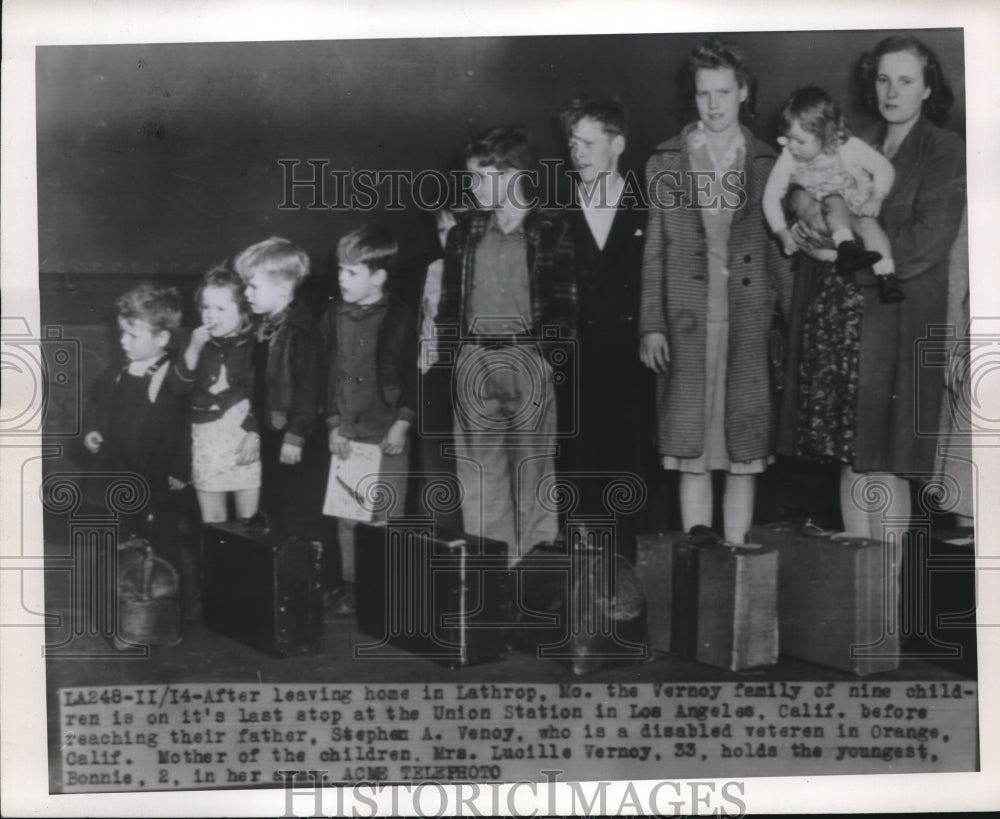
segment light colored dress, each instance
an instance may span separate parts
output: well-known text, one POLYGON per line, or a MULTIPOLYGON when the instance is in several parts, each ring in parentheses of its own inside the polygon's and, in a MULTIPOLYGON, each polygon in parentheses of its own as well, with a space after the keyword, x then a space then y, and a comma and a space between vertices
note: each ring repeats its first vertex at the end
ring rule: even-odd
MULTIPOLYGON (((191 424, 192 448, 192 482, 197 490, 209 492, 222 492, 258 488, 261 484, 261 464, 259 459, 249 464, 237 464, 236 459, 238 450, 248 431, 242 426, 250 410, 249 399, 245 398, 232 405, 216 420, 191 424)), ((209 392, 220 392, 228 387, 224 365, 218 379, 209 392)))

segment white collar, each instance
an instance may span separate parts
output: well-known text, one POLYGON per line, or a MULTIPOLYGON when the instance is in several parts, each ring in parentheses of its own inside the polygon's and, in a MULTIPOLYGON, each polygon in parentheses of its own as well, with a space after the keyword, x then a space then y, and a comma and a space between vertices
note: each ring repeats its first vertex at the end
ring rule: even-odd
POLYGON ((616 171, 615 173, 602 176, 595 181, 594 188, 588 197, 585 193, 582 185, 578 180, 576 184, 577 202, 584 211, 602 210, 616 210, 619 204, 624 191, 625 183, 624 177, 616 171))

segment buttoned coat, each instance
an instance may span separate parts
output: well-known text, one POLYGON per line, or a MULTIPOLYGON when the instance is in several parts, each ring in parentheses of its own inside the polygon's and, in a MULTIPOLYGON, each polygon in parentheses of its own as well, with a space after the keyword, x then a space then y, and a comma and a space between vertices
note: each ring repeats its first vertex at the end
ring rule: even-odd
POLYGON ((581 207, 577 205, 567 210, 565 215, 574 235, 579 303, 578 333, 582 383, 588 391, 619 393, 629 390, 646 381, 647 374, 639 359, 639 302, 646 212, 629 202, 622 202, 617 208, 604 248, 598 247, 581 207))
MULTIPOLYGON (((708 263, 705 233, 696 195, 700 175, 692 173, 686 143, 693 123, 678 136, 659 145, 645 168, 650 207, 644 254, 640 334, 664 333, 669 343, 670 361, 667 374, 657 377, 658 448, 662 455, 696 459, 704 450, 706 414, 704 405, 708 263)), ((769 337, 776 300, 785 310, 790 302, 792 271, 766 230, 761 207, 764 186, 777 155, 743 127, 746 153, 744 175, 732 175, 721 181, 728 201, 736 205, 727 248, 729 330, 726 388, 726 440, 731 461, 748 461, 768 456, 773 450, 773 391, 770 366, 769 337)))
POLYGON ((308 307, 296 297, 288 306, 286 316, 271 339, 266 368, 265 407, 259 409, 265 428, 284 432, 284 443, 302 446, 317 424, 322 408, 322 382, 323 376, 322 343, 319 332, 308 307))

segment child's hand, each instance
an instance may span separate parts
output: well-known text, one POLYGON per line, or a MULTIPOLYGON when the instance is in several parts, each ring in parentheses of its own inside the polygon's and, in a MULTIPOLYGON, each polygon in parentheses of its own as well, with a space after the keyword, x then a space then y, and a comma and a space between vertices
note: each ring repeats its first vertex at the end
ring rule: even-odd
POLYGON ((858 208, 858 213, 860 216, 871 217, 877 217, 880 212, 883 200, 874 196, 872 196, 858 208))
POLYGON ((302 458, 302 447, 298 445, 290 443, 283 443, 281 449, 279 458, 280 463, 292 465, 300 463, 302 458))
POLYGON ((182 490, 188 485, 184 482, 172 476, 169 476, 167 481, 169 490, 176 491, 182 490))
POLYGON ((783 252, 786 256, 790 256, 797 252, 800 248, 796 240, 791 231, 787 228, 783 228, 776 233, 777 237, 782 246, 783 252))
POLYGON ((95 430, 87 433, 84 439, 84 447, 92 454, 97 454, 99 451, 103 442, 103 437, 99 431, 95 430))
POLYGON ((210 335, 207 326, 201 325, 192 331, 188 344, 184 354, 184 360, 185 364, 189 370, 194 370, 197 364, 200 353, 202 349, 209 339, 210 335))
POLYGON ((389 429, 385 437, 380 445, 383 452, 388 455, 397 455, 403 452, 407 433, 410 425, 408 421, 401 420, 397 420, 389 429))
POLYGON ((339 433, 339 428, 334 428, 329 433, 329 448, 331 453, 342 460, 348 458, 350 454, 350 441, 339 433))
POLYGON ((241 442, 237 449, 236 460, 237 464, 244 465, 253 463, 259 459, 260 440, 259 435, 255 432, 247 432, 241 442))
POLYGON ((189 341, 188 349, 193 348, 199 351, 207 342, 211 337, 208 329, 206 325, 201 325, 192 331, 189 341))

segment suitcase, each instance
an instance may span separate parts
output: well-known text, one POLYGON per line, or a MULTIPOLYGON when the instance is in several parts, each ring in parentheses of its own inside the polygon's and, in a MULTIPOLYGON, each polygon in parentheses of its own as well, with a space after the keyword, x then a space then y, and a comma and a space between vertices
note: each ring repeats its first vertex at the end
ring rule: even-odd
POLYGON ((671 648, 673 553, 673 545, 676 539, 683 539, 688 536, 678 533, 670 534, 658 533, 654 534, 642 534, 637 536, 636 572, 645 591, 648 631, 648 642, 653 650, 669 652, 671 648))
POLYGON ((923 659, 973 679, 978 677, 976 621, 975 544, 973 530, 969 528, 932 531, 920 530, 912 531, 909 546, 903 553, 901 624, 903 653, 906 658, 923 659))
POLYGON ((671 647, 674 654, 734 671, 776 664, 778 655, 777 583, 778 577, 778 556, 775 550, 755 545, 740 545, 726 542, 706 527, 694 527, 687 536, 677 538, 673 545, 671 591, 671 647))
POLYGON ((315 653, 319 649, 322 636, 321 543, 299 536, 289 536, 268 527, 264 518, 256 518, 205 525, 203 539, 204 588, 203 593, 203 618, 210 628, 268 654, 278 657, 315 653))
POLYGON ((733 670, 776 663, 778 651, 777 600, 777 563, 773 550, 724 543, 720 537, 705 527, 696 527, 690 535, 679 532, 638 535, 636 567, 645 589, 650 643, 653 648, 733 670), (705 554, 692 551, 699 546, 705 554))
POLYGON ((398 653, 384 652, 386 643, 453 668, 498 661, 505 658, 513 616, 506 543, 434 527, 434 523, 421 520, 369 524, 358 523, 355 530, 356 613, 358 629, 379 642, 355 647, 355 657, 399 657, 398 653))
POLYGON ((881 541, 862 538, 841 538, 809 524, 781 522, 751 528, 749 538, 775 548, 779 551, 778 606, 782 653, 801 659, 846 671, 859 676, 897 669, 899 662, 899 632, 897 618, 888 616, 887 602, 892 598, 890 583, 895 583, 895 567, 886 566, 886 555, 881 541))
POLYGON ((641 582, 630 564, 614 551, 614 527, 569 525, 567 541, 537 545, 516 564, 514 570, 520 592, 518 599, 518 626, 513 636, 516 648, 540 657, 556 659, 578 675, 592 672, 604 667, 641 662, 648 658, 646 604, 641 582))

